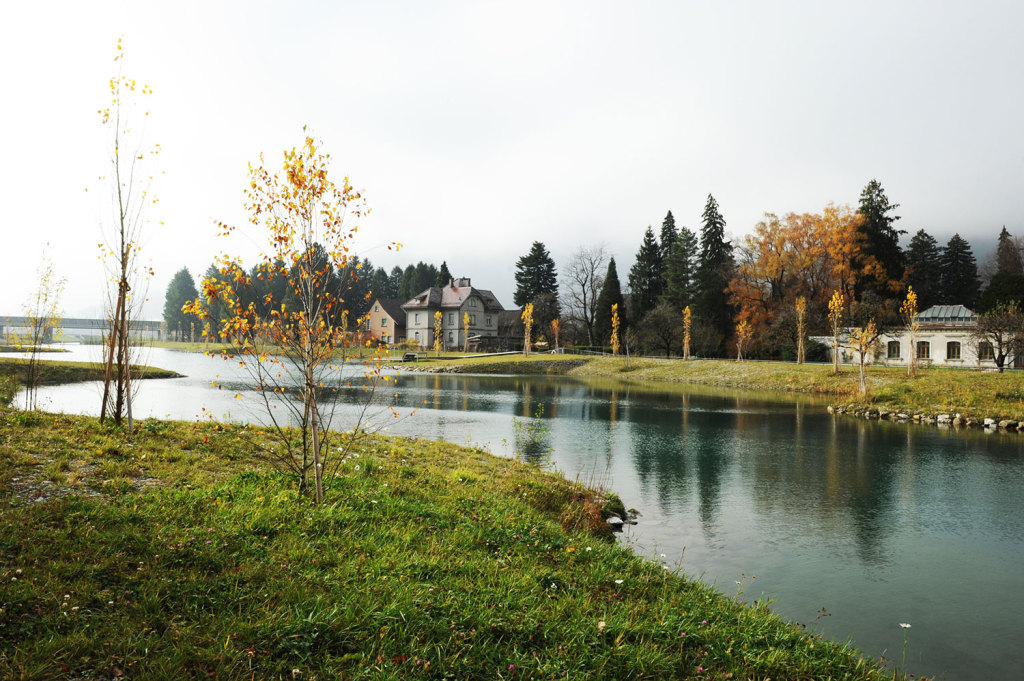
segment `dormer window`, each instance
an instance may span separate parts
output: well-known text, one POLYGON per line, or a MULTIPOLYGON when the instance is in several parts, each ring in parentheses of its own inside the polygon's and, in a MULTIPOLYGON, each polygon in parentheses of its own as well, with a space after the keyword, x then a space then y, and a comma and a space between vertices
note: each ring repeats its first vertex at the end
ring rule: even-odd
POLYGON ((474 307, 476 307, 476 299, 474 298, 470 298, 469 301, 469 306, 474 307))

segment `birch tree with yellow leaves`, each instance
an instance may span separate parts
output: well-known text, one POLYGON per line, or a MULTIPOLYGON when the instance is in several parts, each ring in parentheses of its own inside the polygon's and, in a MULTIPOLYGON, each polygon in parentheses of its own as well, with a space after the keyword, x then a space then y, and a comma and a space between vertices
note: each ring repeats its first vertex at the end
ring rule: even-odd
POLYGON ((114 60, 119 72, 109 80, 110 104, 99 112, 103 125, 111 131, 111 145, 108 175, 100 178, 110 183, 113 220, 104 224, 100 258, 109 284, 106 303, 108 325, 104 336, 104 384, 100 412, 101 423, 110 415, 119 426, 125 418, 129 432, 133 429, 131 363, 136 353, 130 333, 133 320, 138 319, 146 296, 146 284, 153 271, 140 260, 140 245, 144 229, 148 224, 147 209, 157 202, 151 193, 152 175, 148 167, 160 151, 160 144, 148 146, 143 139, 142 122, 137 119, 141 107, 143 118, 150 116, 143 100, 152 95, 152 88, 124 75, 123 71, 124 49, 119 38, 114 60))
MULTIPOLYGON (((394 378, 382 374, 385 348, 366 341, 373 352, 360 360, 362 377, 345 373, 345 362, 356 365, 353 352, 360 341, 349 329, 350 308, 357 302, 342 299, 360 268, 350 266, 352 240, 359 226, 353 223, 368 213, 364 199, 345 177, 339 184, 329 177, 330 156, 320 151, 314 138, 306 136, 303 146, 286 151, 277 172, 263 159, 249 167, 250 181, 244 195, 250 226, 262 234, 264 246, 255 269, 263 280, 284 280, 285 287, 268 285, 263 301, 246 301, 253 284, 240 259, 224 256, 217 262, 220 276, 203 279, 202 294, 184 310, 209 320, 212 307, 221 310, 218 338, 234 346, 228 358, 248 372, 267 418, 264 424, 272 436, 266 446, 260 438, 253 442, 270 461, 294 475, 301 494, 312 490, 318 503, 324 500, 325 482, 333 478, 359 436, 366 433, 377 391, 394 378), (355 391, 356 410, 346 423, 337 422, 337 408, 341 391, 355 391), (349 280, 326 286, 333 272, 346 272, 349 280), (285 291, 280 300, 275 291, 285 291)), ((219 233, 226 238, 236 233, 236 227, 218 222, 219 233)))

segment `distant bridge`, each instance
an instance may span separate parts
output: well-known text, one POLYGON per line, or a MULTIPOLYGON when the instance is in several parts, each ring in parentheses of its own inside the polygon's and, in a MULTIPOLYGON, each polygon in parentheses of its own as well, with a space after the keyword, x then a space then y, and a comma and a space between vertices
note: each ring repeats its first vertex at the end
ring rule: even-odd
MULTIPOLYGON (((106 319, 74 318, 63 318, 55 341, 95 340, 101 338, 105 334, 110 322, 106 319)), ((0 337, 8 344, 24 338, 30 333, 28 316, 2 316, 0 320, 0 337)), ((160 341, 166 334, 164 322, 160 321, 137 320, 130 323, 129 332, 131 336, 160 341)))

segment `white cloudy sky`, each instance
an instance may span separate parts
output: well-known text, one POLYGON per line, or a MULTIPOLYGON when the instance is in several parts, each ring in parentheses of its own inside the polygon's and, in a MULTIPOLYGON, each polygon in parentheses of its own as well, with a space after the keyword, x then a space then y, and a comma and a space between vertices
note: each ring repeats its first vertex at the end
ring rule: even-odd
POLYGON ((364 190, 374 213, 361 222, 359 250, 376 265, 447 261, 450 268, 512 305, 514 261, 540 239, 560 265, 578 245, 605 242, 626 274, 647 224, 657 226, 670 208, 680 224, 697 227, 707 194, 713 192, 734 235, 747 233, 765 212, 818 211, 828 202, 855 204, 865 183, 879 178, 910 233, 924 227, 943 242, 957 230, 984 256, 1002 226, 1024 235, 1024 3, 1016 2, 330 2, 19 2, 5 6, 0 38, 4 94, 0 130, 4 292, 0 314, 17 314, 30 291, 40 245, 49 240, 57 268, 70 281, 64 305, 70 315, 99 315, 103 284, 96 245, 109 208, 102 182, 108 139, 96 112, 105 104, 117 37, 124 36, 127 74, 153 86, 146 137, 162 145, 145 253, 156 267, 147 317, 159 317, 168 278, 184 265, 198 275, 218 252, 250 254, 252 241, 215 238, 214 219, 243 225, 242 194, 249 162, 301 143, 303 124, 310 127, 336 159, 333 169, 364 190), (396 256, 382 246, 392 239, 406 245, 396 256))

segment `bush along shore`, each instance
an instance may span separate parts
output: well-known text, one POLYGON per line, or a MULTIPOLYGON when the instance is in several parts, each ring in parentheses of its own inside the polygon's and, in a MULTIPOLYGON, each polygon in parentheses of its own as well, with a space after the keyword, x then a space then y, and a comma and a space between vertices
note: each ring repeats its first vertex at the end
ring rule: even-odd
POLYGON ((868 370, 868 393, 865 398, 858 394, 858 368, 845 364, 838 374, 832 374, 831 365, 719 360, 695 360, 611 357, 605 356, 589 358, 573 355, 534 355, 498 360, 486 358, 452 359, 441 362, 431 360, 401 365, 402 370, 466 373, 527 373, 564 374, 569 376, 615 378, 638 383, 657 382, 714 386, 781 393, 801 393, 821 396, 829 402, 833 413, 876 416, 911 422, 985 426, 986 420, 1014 424, 1024 421, 1024 390, 1020 386, 1020 375, 1015 372, 1002 373, 965 369, 921 368, 915 378, 907 377, 906 368, 871 366, 868 370), (535 364, 541 369, 531 371, 535 364))
POLYGON ((442 442, 374 437, 361 441, 328 481, 327 502, 319 506, 297 496, 291 482, 254 459, 262 434, 250 428, 207 423, 140 421, 133 440, 125 432, 84 417, 0 409, 0 678, 293 679, 524 679, 567 678, 664 679, 905 679, 842 644, 823 640, 773 615, 764 604, 742 604, 655 560, 646 560, 611 540, 605 509, 615 498, 514 460, 442 442))

